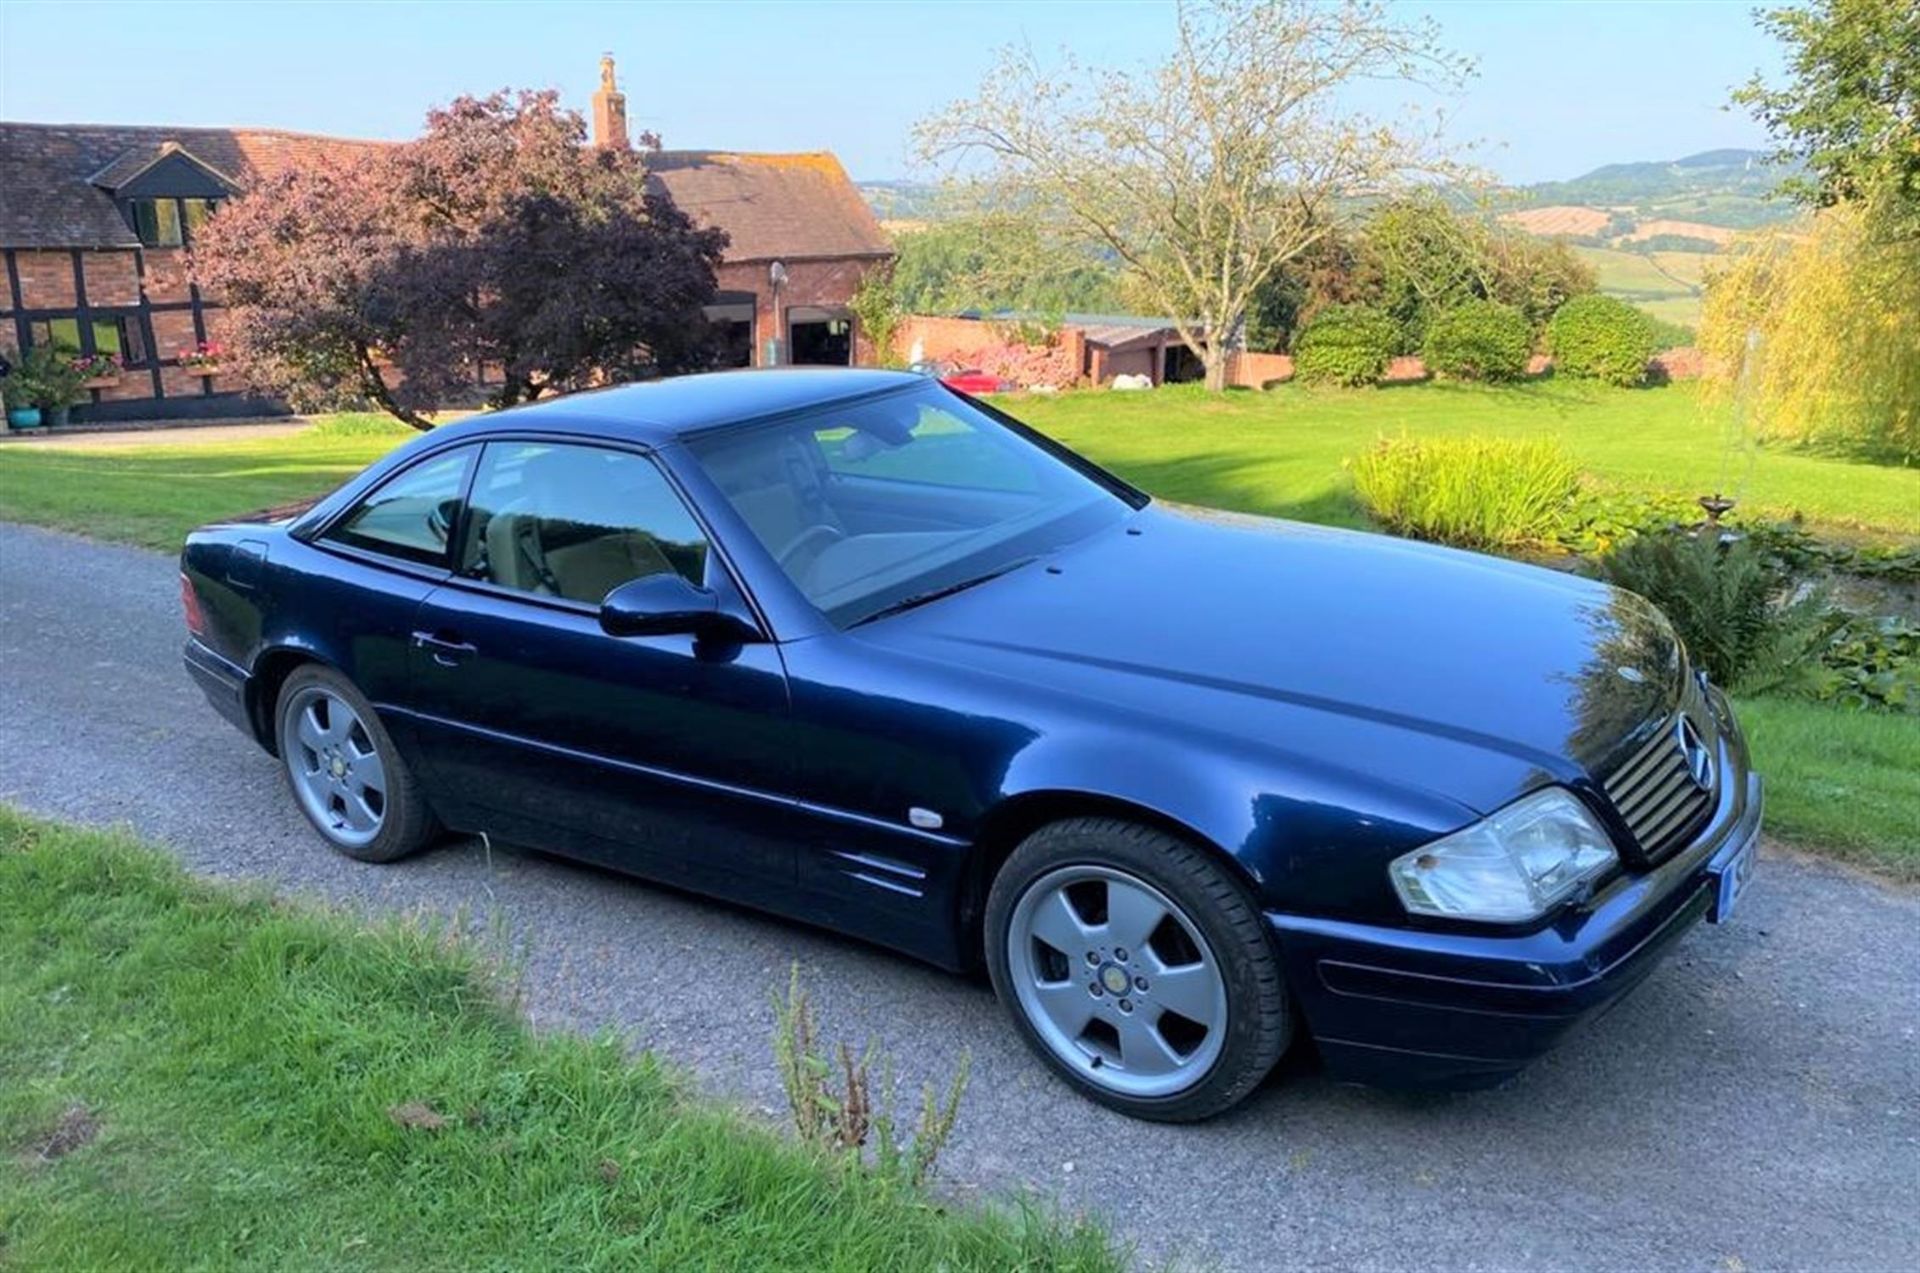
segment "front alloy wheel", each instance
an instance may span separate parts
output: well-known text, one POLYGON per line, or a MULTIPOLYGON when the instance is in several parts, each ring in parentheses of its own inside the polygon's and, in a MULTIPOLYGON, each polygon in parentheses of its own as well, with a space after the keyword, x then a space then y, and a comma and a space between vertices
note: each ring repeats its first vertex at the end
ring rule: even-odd
POLYGON ((1040 878, 1021 895, 1007 933, 1009 982, 1035 1032, 1057 1058, 1085 1072, 1091 1080, 1118 1093, 1146 1097, 1168 1096, 1196 1085, 1218 1060, 1228 1014, 1225 985, 1215 956, 1189 917, 1163 893, 1138 878, 1106 866, 1082 865, 1059 868, 1040 878))
POLYGON ((1146 826, 1110 819, 1074 819, 1042 828, 1016 849, 996 878, 987 903, 988 960, 995 987, 1027 1041, 1057 1072, 1094 1099, 1134 1115, 1166 1121, 1194 1121, 1226 1109, 1249 1093, 1281 1056, 1292 1028, 1276 957, 1258 910, 1216 855, 1146 826))

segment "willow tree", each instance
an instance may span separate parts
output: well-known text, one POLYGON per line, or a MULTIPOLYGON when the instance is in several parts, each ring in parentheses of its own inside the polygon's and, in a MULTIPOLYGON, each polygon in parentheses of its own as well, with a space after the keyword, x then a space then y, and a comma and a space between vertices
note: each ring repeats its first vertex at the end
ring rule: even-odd
POLYGON ((1726 266, 1709 277, 1698 340, 1708 359, 1708 390, 1731 405, 1758 437, 1833 444, 1869 457, 1911 464, 1920 461, 1920 239, 1885 233, 1881 207, 1871 202, 1836 203, 1789 232, 1763 232, 1737 245, 1726 266))
POLYGON ((1433 86, 1455 84, 1470 68, 1440 46, 1436 25, 1357 0, 1336 6, 1307 0, 1192 0, 1179 6, 1171 49, 1146 69, 1093 68, 1069 57, 1048 66, 1026 47, 1005 47, 976 94, 920 122, 915 134, 923 157, 967 170, 998 214, 1028 218, 1096 246, 1119 262, 1138 301, 1171 319, 1182 342, 1203 362, 1209 389, 1225 388, 1229 359, 1251 302, 1267 281, 1330 234, 1347 208, 1449 167, 1434 129, 1367 118, 1348 102, 1355 84, 1388 80, 1433 86))
POLYGON ((1828 440, 1868 454, 1911 463, 1920 462, 1920 5, 1913 0, 1815 0, 1807 5, 1762 13, 1761 22, 1785 43, 1786 79, 1776 87, 1757 78, 1734 96, 1765 123, 1780 143, 1779 156, 1803 163, 1806 175, 1788 183, 1787 191, 1816 210, 1805 227, 1758 236, 1741 245, 1726 269, 1709 278, 1700 334, 1713 386, 1732 398, 1760 436, 1828 440))

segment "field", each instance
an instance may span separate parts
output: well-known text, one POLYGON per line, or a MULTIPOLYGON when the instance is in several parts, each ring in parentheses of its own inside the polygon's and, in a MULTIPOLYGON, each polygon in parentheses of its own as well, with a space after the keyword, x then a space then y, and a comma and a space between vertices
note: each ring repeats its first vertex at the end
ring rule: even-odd
POLYGON ((1633 303, 1664 320, 1696 328, 1700 317, 1700 294, 1705 271, 1716 255, 1708 253, 1663 251, 1650 254, 1576 245, 1573 252, 1595 269, 1600 290, 1633 303))
POLYGON ((942 1208, 897 1180, 826 1163, 762 1126, 690 1096, 690 1082, 645 1056, 631 1061, 617 1041, 534 1035, 508 1004, 508 989, 467 945, 420 925, 372 924, 188 879, 168 858, 116 837, 23 819, 0 806, 0 1104, 0 1267, 24 1269, 176 1268, 1117 1269, 1123 1262, 1094 1231, 1064 1228, 1026 1211, 942 1208))

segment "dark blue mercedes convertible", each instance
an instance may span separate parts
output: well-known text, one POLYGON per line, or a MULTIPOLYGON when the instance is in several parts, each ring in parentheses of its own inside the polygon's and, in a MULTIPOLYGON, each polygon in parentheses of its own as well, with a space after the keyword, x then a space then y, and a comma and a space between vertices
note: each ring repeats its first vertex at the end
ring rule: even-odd
POLYGON ((217 708, 282 762, 295 801, 331 846, 360 861, 391 862, 452 832, 484 833, 823 924, 960 971, 984 964, 1018 1031, 1067 1082, 1106 1104, 1149 1119, 1199 1119, 1236 1103, 1306 1037, 1335 1075, 1385 1083, 1485 1084, 1509 1075, 1636 983, 1696 921, 1727 918, 1754 863, 1762 790, 1725 697, 1695 670, 1663 617, 1638 597, 1558 573, 1376 536, 1164 505, 997 410, 923 377, 873 371, 794 371, 689 377, 580 395, 434 429, 293 518, 210 526, 191 535, 181 558, 189 669, 217 708))

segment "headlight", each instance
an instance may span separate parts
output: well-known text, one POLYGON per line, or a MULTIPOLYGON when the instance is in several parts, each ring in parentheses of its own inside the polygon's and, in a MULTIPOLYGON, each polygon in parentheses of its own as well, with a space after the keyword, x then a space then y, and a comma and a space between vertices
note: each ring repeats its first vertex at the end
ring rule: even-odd
POLYGON ((1575 796, 1556 786, 1527 796, 1469 827, 1393 860, 1389 871, 1396 891, 1409 913, 1439 917, 1513 923, 1536 919, 1617 862, 1617 854, 1607 835, 1575 796))

